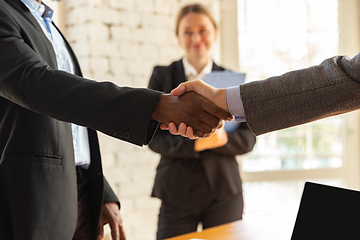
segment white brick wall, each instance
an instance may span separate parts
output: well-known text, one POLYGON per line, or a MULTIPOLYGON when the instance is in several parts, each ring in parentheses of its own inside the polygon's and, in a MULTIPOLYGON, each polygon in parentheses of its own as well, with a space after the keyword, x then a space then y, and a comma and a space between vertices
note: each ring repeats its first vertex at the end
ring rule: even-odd
MULTIPOLYGON (((175 16, 180 7, 191 2, 186 0, 69 0, 65 0, 66 35, 77 55, 85 77, 102 81, 111 81, 121 86, 146 87, 153 68, 156 64, 168 65, 182 56, 182 51, 178 46, 174 32, 175 16)), ((151 240, 155 239, 158 211, 160 203, 158 199, 150 198, 151 189, 159 156, 151 151, 146 147, 141 148, 99 133, 100 142, 103 159, 103 166, 106 177, 121 201, 122 207, 121 212, 126 233, 129 240, 151 240)), ((218 0, 201 0, 200 2, 212 9, 218 5, 218 0)), ((105 239, 110 239, 108 233, 105 239)))

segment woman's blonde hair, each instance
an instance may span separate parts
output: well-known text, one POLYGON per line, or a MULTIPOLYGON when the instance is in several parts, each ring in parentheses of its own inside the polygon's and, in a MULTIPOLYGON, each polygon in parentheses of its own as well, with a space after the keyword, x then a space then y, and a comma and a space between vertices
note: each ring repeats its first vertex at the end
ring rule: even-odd
POLYGON ((188 14, 191 13, 198 13, 206 15, 211 21, 213 24, 215 29, 217 29, 217 25, 215 19, 207 8, 201 4, 191 4, 183 7, 179 12, 176 19, 175 32, 177 37, 178 35, 178 30, 180 21, 188 14))

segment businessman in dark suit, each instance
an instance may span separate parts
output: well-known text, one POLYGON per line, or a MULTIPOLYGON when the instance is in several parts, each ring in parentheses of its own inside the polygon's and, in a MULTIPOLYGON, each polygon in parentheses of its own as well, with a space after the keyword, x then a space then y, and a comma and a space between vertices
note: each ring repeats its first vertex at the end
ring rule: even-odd
POLYGON ((101 158, 95 129, 116 138, 141 146, 149 143, 159 122, 167 124, 171 121, 178 123, 185 122, 192 126, 203 136, 210 134, 219 122, 219 118, 225 118, 229 116, 199 95, 188 95, 183 98, 177 98, 154 90, 120 87, 108 82, 97 82, 81 77, 80 67, 72 50, 57 28, 51 22, 51 9, 35 0, 0 0, 0 153, 0 239, 49 239, 53 240, 80 239, 95 239, 103 224, 110 223, 113 239, 119 239, 122 230, 120 222, 118 200, 102 174, 101 158))
MULTIPOLYGON (((150 149, 162 155, 158 166, 152 193, 152 196, 162 200, 159 216, 158 225, 157 239, 163 239, 190 232, 196 231, 198 223, 202 223, 203 228, 207 228, 237 220, 242 219, 243 207, 243 198, 242 183, 239 172, 236 156, 250 152, 255 144, 256 139, 249 129, 246 123, 241 123, 233 131, 226 133, 227 139, 225 143, 200 150, 195 147, 196 141, 171 134, 167 131, 158 131, 149 145, 150 149)), ((155 66, 149 82, 148 88, 165 92, 169 92, 187 79, 184 69, 188 68, 189 64, 184 58, 167 66, 155 66), (184 67, 184 60, 187 65, 184 67)), ((209 71, 224 71, 225 69, 210 61, 209 71)))

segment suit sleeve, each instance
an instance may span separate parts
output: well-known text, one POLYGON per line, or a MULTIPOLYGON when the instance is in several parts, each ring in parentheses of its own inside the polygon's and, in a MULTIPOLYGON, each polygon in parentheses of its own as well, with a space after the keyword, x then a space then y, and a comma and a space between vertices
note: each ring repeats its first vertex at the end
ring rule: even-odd
POLYGON ((158 124, 150 119, 161 96, 161 92, 145 89, 138 89, 127 87, 121 87, 109 82, 98 82, 53 69, 43 60, 36 44, 31 42, 28 29, 22 29, 21 25, 4 10, 0 7, 0 95, 11 102, 38 113, 63 121, 70 122, 98 130, 106 134, 141 146, 149 142, 158 124), (129 134, 120 134, 125 132, 129 134))
POLYGON ((104 204, 107 203, 114 202, 118 204, 119 208, 121 207, 120 203, 116 195, 113 191, 111 187, 107 181, 105 177, 104 178, 104 204))
POLYGON ((289 72, 280 76, 270 78, 263 81, 259 81, 246 84, 240 86, 240 90, 247 122, 252 131, 257 135, 293 126, 356 110, 360 108, 360 53, 351 59, 345 56, 338 56, 325 60, 319 65, 300 70, 289 72))

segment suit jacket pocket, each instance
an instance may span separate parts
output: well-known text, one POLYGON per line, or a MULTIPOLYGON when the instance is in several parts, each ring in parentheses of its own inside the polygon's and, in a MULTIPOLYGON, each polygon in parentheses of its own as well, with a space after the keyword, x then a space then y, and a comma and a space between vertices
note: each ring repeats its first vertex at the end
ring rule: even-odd
POLYGON ((7 181, 7 193, 13 217, 12 222, 14 229, 18 229, 16 239, 71 239, 71 233, 75 230, 77 211, 76 177, 75 171, 71 172, 66 170, 61 157, 45 154, 21 154, 15 153, 7 156, 4 160, 4 164, 7 170, 2 172, 7 176, 1 176, 7 181))
POLYGON ((32 153, 12 153, 14 154, 9 154, 7 158, 10 164, 15 164, 19 166, 23 165, 25 166, 29 164, 36 165, 62 165, 62 158, 59 156, 46 154, 32 153))

